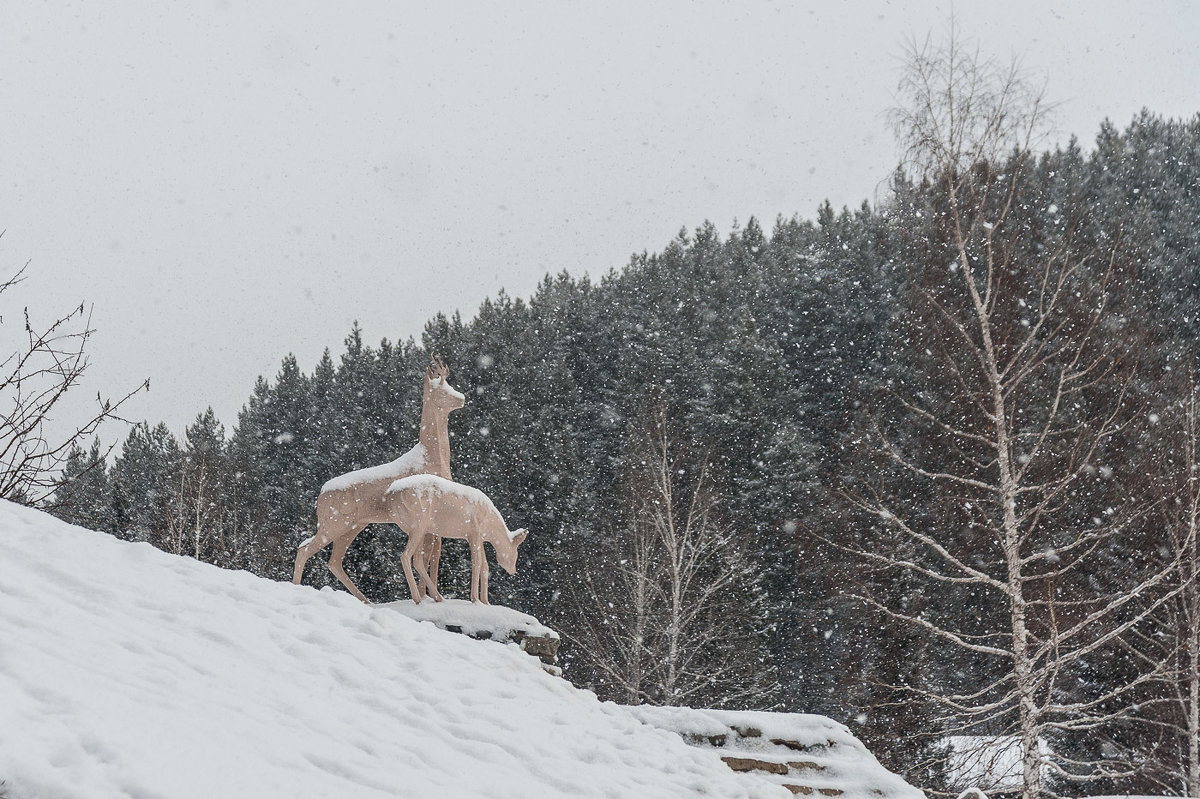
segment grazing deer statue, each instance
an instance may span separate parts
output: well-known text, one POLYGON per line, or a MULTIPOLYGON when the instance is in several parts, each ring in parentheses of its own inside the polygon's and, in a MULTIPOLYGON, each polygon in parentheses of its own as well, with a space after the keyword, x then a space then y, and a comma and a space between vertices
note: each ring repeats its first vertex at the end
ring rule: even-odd
MULTIPOLYGON (((518 547, 527 536, 527 529, 510 531, 493 503, 482 491, 432 474, 421 474, 403 478, 392 483, 383 496, 388 518, 405 532, 408 538, 401 560, 414 603, 419 603, 422 597, 413 575, 414 555, 421 551, 427 539, 444 537, 466 539, 471 555, 471 601, 488 604, 488 566, 483 543, 492 544, 498 563, 510 574, 515 573, 518 547)), ((443 599, 421 560, 417 557, 415 565, 435 602, 443 599)))
MULTIPOLYGON (((369 602, 344 571, 342 563, 349 546, 358 534, 370 524, 389 522, 384 493, 396 479, 418 474, 432 474, 450 480, 450 449, 447 423, 449 413, 463 407, 466 397, 448 384, 449 369, 435 357, 424 374, 422 411, 418 443, 401 457, 389 463, 354 471, 332 479, 323 485, 317 500, 317 532, 298 547, 292 582, 300 584, 306 562, 325 546, 333 543, 327 567, 353 595, 364 602, 369 602)), ((436 577, 441 548, 440 537, 421 542, 418 562, 424 571, 427 562, 431 567, 432 581, 427 584, 436 588, 436 577)))

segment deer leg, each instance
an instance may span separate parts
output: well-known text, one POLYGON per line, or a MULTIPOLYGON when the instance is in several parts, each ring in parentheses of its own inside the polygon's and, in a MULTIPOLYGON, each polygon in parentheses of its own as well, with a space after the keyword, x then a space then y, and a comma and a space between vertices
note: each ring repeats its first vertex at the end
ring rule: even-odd
MULTIPOLYGON (((423 597, 428 586, 432 586, 436 590, 438 583, 438 564, 440 559, 441 543, 441 537, 436 535, 427 535, 416 552, 416 560, 425 570, 419 570, 419 574, 428 574, 427 581, 418 585, 423 597)), ((439 592, 437 601, 442 601, 439 592)))
POLYGON ((293 583, 299 585, 302 581, 304 569, 308 561, 311 557, 328 543, 328 541, 323 540, 319 532, 318 534, 308 539, 298 547, 294 568, 293 583))
MULTIPOLYGON (((406 581, 412 572, 414 564, 424 564, 426 557, 424 550, 424 543, 422 542, 414 548, 410 555, 409 565, 406 568, 406 581)), ((427 594, 427 585, 421 580, 417 580, 414 584, 410 584, 410 594, 414 602, 417 603, 424 599, 427 594)), ((406 544, 404 552, 410 552, 409 547, 410 540, 406 544)), ((404 562, 403 553, 402 555, 402 565, 404 562)), ((416 573, 420 574, 419 566, 416 573)))
POLYGON ((334 540, 328 564, 329 569, 346 588, 357 598, 366 604, 370 604, 368 600, 346 574, 342 566, 342 562, 350 544, 357 533, 352 536, 347 536, 334 540))
POLYGON ((485 595, 484 602, 486 604, 486 578, 483 570, 487 569, 486 557, 481 540, 470 539, 469 544, 471 559, 471 602, 480 602, 481 586, 485 595))
POLYGON ((488 587, 489 581, 490 568, 487 562, 485 549, 481 542, 480 549, 481 571, 481 576, 480 599, 483 604, 490 604, 488 587))
POLYGON ((401 563, 410 592, 414 604, 419 604, 425 596, 420 590, 413 576, 412 568, 413 564, 413 553, 414 547, 412 538, 411 536, 404 550, 401 555, 401 563))
MULTIPOLYGON (((441 602, 445 600, 437 588, 436 582, 432 581, 424 562, 418 561, 416 565, 419 573, 427 588, 429 595, 437 602, 441 602)), ((422 542, 422 549, 428 546, 428 542, 422 542)))
POLYGON ((432 579, 432 584, 436 586, 438 581, 438 573, 442 548, 442 538, 439 536, 430 536, 429 556, 427 562, 429 566, 429 573, 432 579))

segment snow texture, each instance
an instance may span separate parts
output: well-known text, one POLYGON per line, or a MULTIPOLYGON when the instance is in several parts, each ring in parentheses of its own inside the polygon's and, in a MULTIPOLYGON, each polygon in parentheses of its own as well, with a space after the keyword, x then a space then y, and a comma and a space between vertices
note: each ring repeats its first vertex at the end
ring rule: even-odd
POLYGON ((800 784, 820 795, 835 795, 842 799, 925 799, 924 793, 885 769, 871 753, 841 724, 820 715, 643 706, 629 708, 631 713, 648 725, 675 733, 706 750, 723 756, 748 757, 758 761, 788 766, 788 774, 775 775, 762 772, 754 774, 755 779, 770 780, 779 784, 800 784))
POLYGON ((343 592, 320 591, 225 570, 66 524, 40 512, 0 501, 0 535, 6 546, 0 561, 0 779, 13 799, 156 797, 506 797, 788 797, 780 787, 737 777, 715 755, 687 746, 677 736, 641 725, 628 711, 545 673, 538 662, 515 646, 474 640, 413 621, 392 609, 366 606, 343 592))
POLYGON ((462 633, 473 636, 489 632, 495 640, 512 640, 514 632, 521 632, 529 636, 559 639, 559 633, 541 624, 535 617, 506 607, 486 604, 457 599, 449 599, 442 602, 427 600, 415 605, 411 600, 402 600, 375 606, 397 612, 417 621, 427 621, 442 629, 449 626, 459 628, 462 633))
POLYGON ((427 453, 424 446, 419 443, 403 455, 391 462, 350 472, 331 479, 322 486, 321 492, 349 490, 359 485, 387 479, 393 479, 426 469, 427 453))

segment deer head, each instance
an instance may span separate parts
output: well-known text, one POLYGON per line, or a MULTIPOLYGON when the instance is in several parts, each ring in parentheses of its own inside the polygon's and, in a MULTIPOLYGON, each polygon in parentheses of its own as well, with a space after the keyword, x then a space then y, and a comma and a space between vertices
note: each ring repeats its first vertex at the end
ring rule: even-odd
POLYGON ((456 390, 448 383, 449 369, 439 356, 433 355, 425 372, 424 385, 424 401, 432 403, 436 407, 447 412, 463 408, 465 402, 465 396, 456 390))
POLYGON ((498 564, 509 574, 515 574, 518 550, 519 545, 524 541, 528 534, 526 529, 522 528, 515 531, 508 531, 508 535, 502 538, 501 545, 497 546, 493 540, 493 546, 498 564), (507 539, 508 545, 504 546, 503 539, 507 539))

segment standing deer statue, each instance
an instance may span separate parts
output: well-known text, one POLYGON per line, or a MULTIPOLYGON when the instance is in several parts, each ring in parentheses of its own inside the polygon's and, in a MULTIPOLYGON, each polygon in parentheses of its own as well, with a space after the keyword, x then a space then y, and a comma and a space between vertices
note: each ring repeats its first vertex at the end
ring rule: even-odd
MULTIPOLYGON (((471 601, 488 604, 488 566, 483 543, 492 544, 498 563, 510 574, 515 573, 518 548, 528 534, 526 529, 510 531, 493 503, 482 491, 432 474, 419 474, 394 481, 383 495, 388 518, 405 532, 408 538, 401 560, 414 603, 419 603, 422 597, 413 575, 414 556, 423 550, 429 540, 443 537, 465 539, 468 543, 471 556, 471 601)), ((443 599, 420 557, 416 557, 415 565, 431 596, 437 602, 443 599)))
MULTIPOLYGON (((332 542, 328 568, 353 595, 365 603, 367 599, 344 571, 342 563, 349 546, 358 534, 370 524, 390 522, 383 495, 394 481, 411 475, 430 474, 450 480, 450 453, 448 427, 448 413, 463 407, 466 397, 448 384, 449 370, 440 359, 434 358, 424 374, 422 410, 418 443, 401 457, 389 463, 350 472, 334 478, 323 485, 317 500, 317 532, 298 547, 292 582, 300 584, 307 561, 317 552, 332 542)), ((433 580, 428 583, 436 591, 436 579, 441 547, 440 537, 421 541, 418 562, 422 569, 429 565, 433 580)))

